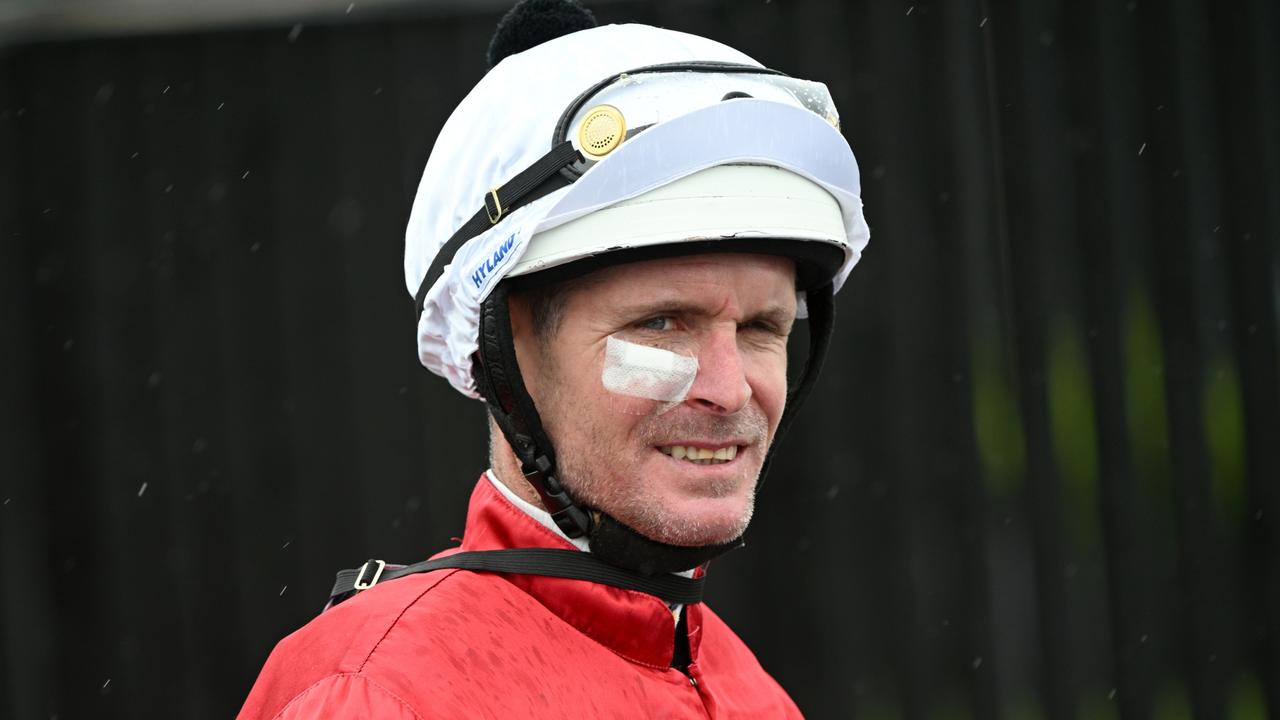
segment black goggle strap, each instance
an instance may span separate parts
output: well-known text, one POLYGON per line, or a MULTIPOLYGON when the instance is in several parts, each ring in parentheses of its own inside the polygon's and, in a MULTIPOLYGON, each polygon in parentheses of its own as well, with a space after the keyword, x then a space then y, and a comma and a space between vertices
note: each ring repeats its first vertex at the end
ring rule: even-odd
POLYGON ((834 285, 829 282, 822 286, 806 291, 806 303, 809 327, 809 349, 795 386, 788 394, 786 405, 772 444, 763 464, 759 477, 757 488, 763 485, 780 441, 793 420, 797 411, 804 403, 820 374, 830 343, 835 320, 834 285))
POLYGON ((473 368, 473 376, 484 397, 497 424, 518 458, 525 478, 539 494, 545 507, 561 530, 571 538, 586 536, 591 528, 591 516, 573 501, 557 477, 554 448, 543 427, 535 405, 524 384, 516 355, 508 301, 508 289, 505 283, 499 283, 481 306, 479 334, 479 348, 473 368))
POLYGON ((552 150, 503 185, 492 189, 483 199, 483 207, 456 231, 436 254, 415 295, 414 319, 416 323, 422 311, 427 294, 464 243, 495 225, 513 211, 571 183, 560 171, 583 159, 571 142, 565 141, 555 145, 552 150))

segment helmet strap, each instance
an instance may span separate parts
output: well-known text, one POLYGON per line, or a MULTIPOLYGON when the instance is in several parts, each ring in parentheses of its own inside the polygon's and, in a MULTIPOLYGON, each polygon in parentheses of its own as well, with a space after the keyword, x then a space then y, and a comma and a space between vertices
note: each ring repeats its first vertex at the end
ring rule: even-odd
POLYGON ((591 530, 591 517, 574 502, 557 478, 555 450, 543 427, 535 405, 524 384, 515 350, 506 283, 499 283, 481 306, 479 329, 479 348, 473 363, 473 376, 490 409, 491 414, 519 461, 525 478, 535 490, 558 527, 570 538, 583 537, 591 530))

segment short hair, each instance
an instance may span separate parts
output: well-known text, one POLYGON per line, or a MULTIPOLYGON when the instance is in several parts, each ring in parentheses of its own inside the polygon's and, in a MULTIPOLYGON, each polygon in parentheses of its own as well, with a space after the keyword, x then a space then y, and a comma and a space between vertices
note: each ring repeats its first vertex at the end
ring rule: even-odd
POLYGON ((576 276, 553 280, 522 283, 513 291, 520 294, 528 304, 533 333, 540 347, 545 350, 556 337, 564 318, 568 297, 571 292, 592 281, 594 273, 587 273, 586 275, 576 276))
POLYGON ((566 292, 570 281, 541 285, 526 292, 529 307, 533 332, 539 344, 545 348, 555 339, 563 319, 567 301, 566 292))

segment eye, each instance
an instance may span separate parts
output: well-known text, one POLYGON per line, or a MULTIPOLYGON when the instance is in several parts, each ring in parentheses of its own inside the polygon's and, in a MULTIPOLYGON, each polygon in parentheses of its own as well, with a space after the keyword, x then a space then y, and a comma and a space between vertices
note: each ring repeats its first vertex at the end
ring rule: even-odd
POLYGON ((772 322, 762 320, 749 323, 742 326, 743 330, 777 336, 785 337, 788 333, 772 322))
POLYGON ((639 327, 650 330, 659 331, 670 331, 675 329, 675 321, 673 317, 669 316, 656 316, 639 323, 639 327))

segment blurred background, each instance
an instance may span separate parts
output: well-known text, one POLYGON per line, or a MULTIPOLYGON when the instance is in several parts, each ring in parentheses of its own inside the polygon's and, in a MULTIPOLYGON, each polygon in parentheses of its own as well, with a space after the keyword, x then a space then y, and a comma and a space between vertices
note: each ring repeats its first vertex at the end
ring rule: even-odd
MULTIPOLYGON (((818 391, 783 445, 745 548, 714 563, 708 597, 811 718, 1280 719, 1280 5, 1272 0, 864 0, 589 1, 601 23, 636 21, 697 33, 737 46, 769 66, 829 84, 861 166, 872 244, 838 301, 837 340, 818 391)), ((402 234, 418 180, 441 123, 484 71, 487 40, 509 0, 221 0, 0 0, 0 638, 0 716, 7 718, 221 718, 235 714, 273 643, 319 612, 336 571, 374 556, 411 563, 453 543, 487 451, 483 409, 417 366, 410 299, 402 280, 402 234)))

